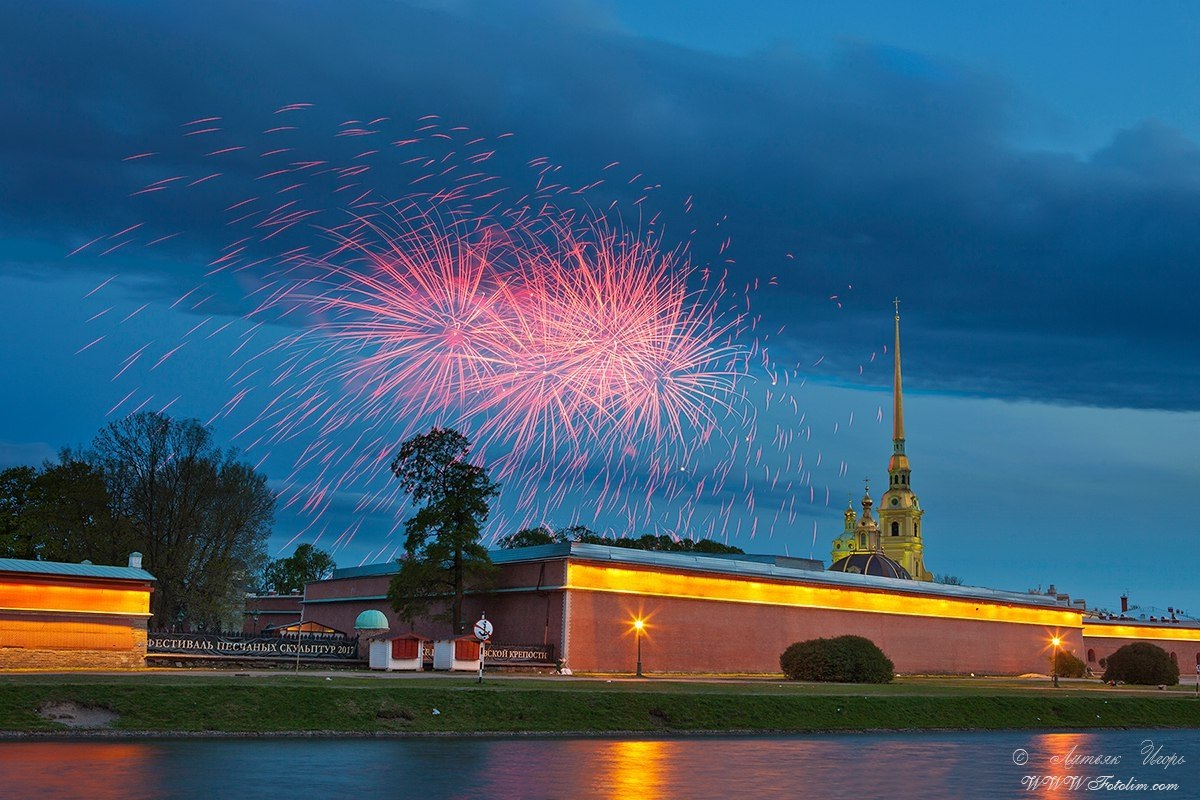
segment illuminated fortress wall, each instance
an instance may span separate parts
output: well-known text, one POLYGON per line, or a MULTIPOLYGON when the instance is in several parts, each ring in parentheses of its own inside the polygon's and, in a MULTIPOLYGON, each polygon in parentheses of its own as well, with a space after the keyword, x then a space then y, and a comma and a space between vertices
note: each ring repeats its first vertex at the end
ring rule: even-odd
POLYGON ((631 671, 636 647, 631 620, 645 619, 642 647, 645 670, 655 672, 778 673, 780 653, 795 641, 855 633, 873 640, 892 659, 898 672, 940 674, 1017 674, 1049 671, 1050 637, 1058 635, 1069 650, 1082 651, 1081 615, 1068 609, 967 598, 905 593, 872 585, 856 587, 608 565, 572 561, 568 583, 570 615, 568 661, 577 670, 631 671))
POLYGON ((0 559, 0 669, 131 669, 144 667, 152 576, 142 569, 0 559))
POLYGON ((1088 666, 1099 676, 1104 672, 1099 663, 1101 659, 1106 659, 1118 648, 1136 641, 1145 641, 1153 643, 1167 651, 1179 666, 1182 680, 1188 680, 1188 676, 1195 676, 1200 665, 1200 629, 1176 623, 1147 623, 1129 620, 1085 620, 1084 629, 1085 652, 1078 655, 1088 662, 1088 666))
MULTIPOLYGON (((1190 676, 1200 652, 1200 629, 1179 625, 1117 624, 1084 619, 1080 611, 1043 596, 776 566, 771 563, 688 554, 651 553, 596 545, 564 544, 492 552, 499 568, 493 591, 467 595, 463 612, 468 625, 484 612, 496 627, 495 643, 509 645, 551 644, 574 671, 632 673, 636 664, 635 618, 645 620, 642 642, 643 667, 647 673, 779 673, 779 656, 791 642, 856 633, 877 642, 901 673, 1004 675, 1051 672, 1051 637, 1060 636, 1063 646, 1100 673, 1099 660, 1130 641, 1150 641, 1175 654, 1184 674, 1190 676)), ((306 585, 304 617, 351 633, 358 614, 371 608, 385 612, 394 634, 411 630, 436 639, 453 633, 449 623, 420 619, 413 626, 395 616, 386 597, 394 563, 339 570, 332 579, 306 585)))

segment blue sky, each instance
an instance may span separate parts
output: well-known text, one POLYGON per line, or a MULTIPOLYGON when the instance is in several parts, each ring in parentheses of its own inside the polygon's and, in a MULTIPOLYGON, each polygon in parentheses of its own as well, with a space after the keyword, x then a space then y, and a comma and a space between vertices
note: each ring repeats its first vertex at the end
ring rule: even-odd
MULTIPOLYGON (((492 136, 512 132, 489 168, 517 187, 529 158, 546 155, 582 184, 618 160, 626 174, 643 173, 669 234, 689 239, 694 263, 729 265, 737 280, 779 279, 754 297, 778 359, 798 366, 794 395, 810 432, 784 456, 805 457, 809 472, 794 521, 732 515, 722 532, 745 549, 827 557, 847 494, 860 495, 864 475, 882 481, 889 451, 888 386, 891 297, 903 297, 908 450, 924 508, 927 566, 980 585, 1017 590, 1049 585, 1109 608, 1126 589, 1142 606, 1200 608, 1185 554, 1194 517, 1186 503, 1200 481, 1200 367, 1191 320, 1200 280, 1193 262, 1200 245, 1200 53, 1188 39, 1199 13, 1183 2, 1134 9, 1122 3, 913 4, 858 3, 691 3, 686 14, 668 3, 313 3, 210 6, 57 3, 0 9, 0 103, 11 112, 0 136, 0 326, 9 378, 0 416, 0 466, 41 461, 64 445, 86 444, 129 392, 207 422, 237 393, 227 350, 198 339, 153 371, 143 362, 112 381, 124 358, 147 342, 180 341, 202 318, 174 301, 195 285, 226 238, 200 192, 150 207, 127 195, 155 175, 152 165, 120 160, 152 149, 183 162, 178 125, 211 114, 248 127, 286 103, 310 102, 329 119, 441 116, 492 136), (140 221, 152 228, 189 232, 163 247, 65 259, 77 246, 140 221)), ((396 508, 355 511, 358 487, 350 486, 321 521, 282 511, 273 546, 322 534, 345 565, 394 553, 396 508)), ((248 285, 232 281, 213 287, 208 313, 244 332, 248 285)), ((281 485, 299 454, 280 446, 261 465, 281 485)), ((799 424, 777 404, 758 407, 760 433, 799 424)), ((228 443, 245 420, 237 414, 216 421, 217 438, 228 443)), ((751 470, 761 508, 780 493, 751 470)), ((668 522, 674 511, 664 499, 657 529, 697 534, 668 522)), ((536 521, 508 507, 497 519, 507 526, 536 521)), ((579 514, 565 507, 547 519, 565 523, 579 514)), ((632 188, 610 196, 629 207, 632 188)))

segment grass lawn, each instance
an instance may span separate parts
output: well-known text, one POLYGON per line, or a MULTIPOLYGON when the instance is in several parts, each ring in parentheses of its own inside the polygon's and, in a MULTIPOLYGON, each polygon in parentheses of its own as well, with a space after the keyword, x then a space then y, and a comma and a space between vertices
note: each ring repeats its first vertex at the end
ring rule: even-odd
POLYGON ((796 683, 773 679, 718 679, 534 678, 494 675, 479 686, 473 676, 384 676, 350 672, 311 674, 239 674, 187 670, 114 675, 0 674, 0 732, 49 732, 66 730, 62 724, 39 716, 39 707, 61 701, 114 712, 116 731, 258 733, 304 732, 381 733, 578 733, 739 731, 788 732, 964 728, 1200 727, 1200 703, 1190 686, 1161 691, 1154 688, 1107 687, 1095 681, 1065 681, 1057 691, 1041 680, 904 677, 889 685, 839 685, 796 683))

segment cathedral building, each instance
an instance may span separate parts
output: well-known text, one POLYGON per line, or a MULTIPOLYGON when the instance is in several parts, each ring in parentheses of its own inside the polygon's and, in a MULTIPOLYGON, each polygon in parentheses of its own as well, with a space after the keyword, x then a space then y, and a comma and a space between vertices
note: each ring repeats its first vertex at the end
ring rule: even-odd
POLYGON ((863 514, 860 520, 852 508, 847 507, 843 532, 834 542, 830 570, 931 581, 934 577, 924 566, 921 524, 924 511, 911 487, 911 468, 905 449, 901 366, 899 302, 897 298, 895 317, 893 408, 893 448, 888 467, 889 485, 881 499, 878 524, 870 514, 873 503, 868 490, 862 501, 863 514))

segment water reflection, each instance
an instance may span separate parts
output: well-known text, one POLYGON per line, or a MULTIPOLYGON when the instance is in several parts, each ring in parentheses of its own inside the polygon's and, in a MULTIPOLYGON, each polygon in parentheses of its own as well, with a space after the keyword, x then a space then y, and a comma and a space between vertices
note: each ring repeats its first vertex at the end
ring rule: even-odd
MULTIPOLYGON (((1118 731, 1040 734, 1017 732, 917 733, 773 737, 649 739, 507 738, 197 740, 0 743, 0 797, 4 800, 112 799, 223 800, 308 800, 397 798, 495 800, 666 800, 670 798, 851 798, 886 797, 890 800, 948 800, 960 798, 1060 798, 1081 796, 1062 780, 1030 790, 1022 782, 1028 774, 1057 778, 1105 772, 1071 763, 1071 755, 1121 754, 1119 777, 1178 782, 1176 797, 1200 797, 1200 730, 1180 731, 1118 731), (1142 767, 1141 742, 1148 737, 1188 762, 1157 771, 1142 767), (1018 748, 1029 752, 1029 763, 1021 764, 1013 756, 1018 748)), ((1164 793, 1121 792, 1123 797, 1160 796, 1164 793)))
POLYGON ((1086 733, 1050 733, 1033 737, 1030 750, 1031 754, 1029 776, 1037 780, 1035 789, 1032 780, 1026 783, 1031 786, 1031 792, 1046 800, 1057 800, 1077 796, 1081 788, 1075 782, 1081 768, 1074 759, 1098 754, 1089 753, 1088 744, 1092 737, 1086 733))
POLYGON ((622 800, 635 797, 644 800, 663 800, 670 797, 671 780, 668 765, 674 754, 670 753, 681 743, 677 741, 649 740, 623 740, 604 743, 592 742, 601 748, 596 757, 606 768, 598 777, 597 784, 608 789, 612 800, 622 800))
POLYGON ((71 742, 17 742, 0 744, 0 796, 7 798, 37 797, 41 800, 84 800, 136 800, 159 797, 163 794, 155 764, 155 745, 143 742, 103 742, 75 741, 71 742))

